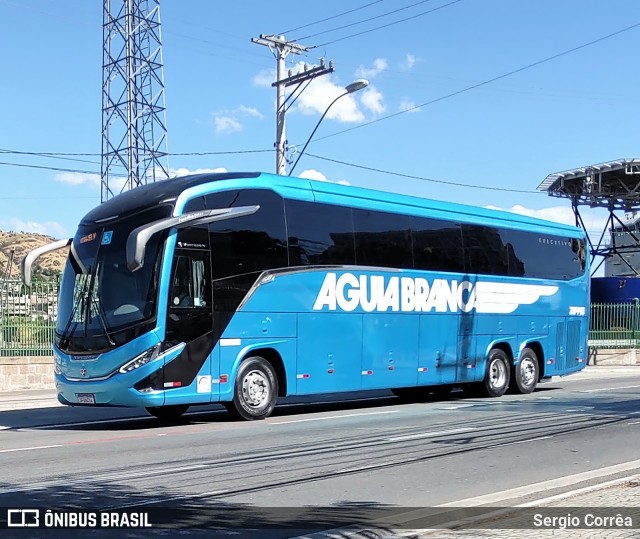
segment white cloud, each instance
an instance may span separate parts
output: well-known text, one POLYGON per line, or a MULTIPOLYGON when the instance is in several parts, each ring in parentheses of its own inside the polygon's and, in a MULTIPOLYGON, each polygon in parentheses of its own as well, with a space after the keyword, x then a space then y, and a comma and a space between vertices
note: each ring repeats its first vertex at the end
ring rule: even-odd
POLYGON ((101 176, 98 174, 81 173, 69 172, 61 172, 63 173, 58 173, 53 177, 56 181, 70 185, 87 185, 91 187, 100 188, 101 184, 101 176))
POLYGON ((17 218, 11 218, 9 219, 0 221, 0 226, 4 229, 12 230, 16 232, 25 232, 51 236, 58 238, 69 236, 64 226, 57 222, 53 221, 38 222, 34 221, 27 221, 17 218))
POLYGON ((240 132, 242 129, 242 125, 235 117, 229 116, 215 116, 214 118, 216 133, 221 134, 226 134, 236 132, 240 132))
POLYGON ((383 97, 382 93, 373 86, 369 86, 364 92, 361 98, 361 101, 364 106, 371 111, 376 114, 381 114, 387 109, 383 102, 383 97))
MULTIPOLYGON (((102 180, 99 174, 65 172, 63 173, 59 173, 54 176, 55 181, 72 186, 78 186, 85 185, 95 190, 101 190, 102 180)), ((127 179, 123 177, 110 176, 109 179, 109 187, 111 192, 116 195, 123 191, 127 183, 127 179)))
MULTIPOLYGON (((294 109, 307 115, 318 114, 323 114, 334 100, 339 96, 345 92, 344 87, 338 85, 331 81, 330 77, 318 77, 314 79, 300 96, 294 109)), ((364 120, 364 115, 358 108, 356 101, 352 95, 346 95, 337 101, 331 107, 327 113, 326 118, 336 120, 342 122, 359 122, 364 120)))
POLYGON ((332 183, 336 183, 344 185, 350 185, 350 183, 345 180, 340 180, 336 181, 327 179, 327 177, 321 172, 314 169, 307 169, 300 173, 299 177, 318 181, 322 181, 332 183))
POLYGON ((236 108, 231 110, 223 110, 214 113, 214 118, 216 133, 219 134, 227 134, 242 131, 243 127, 242 123, 240 121, 240 117, 259 118, 261 121, 264 117, 256 108, 240 105, 236 108))
POLYGON ((357 68, 355 72, 355 76, 359 78, 365 78, 370 79, 374 78, 384 71, 388 69, 388 62, 382 58, 378 58, 374 60, 372 67, 368 68, 362 65, 357 68))
POLYGON ((400 68, 403 71, 408 71, 412 69, 418 61, 416 57, 412 54, 406 54, 404 61, 401 63, 400 68))
POLYGON ((502 208, 490 205, 486 208, 500 210, 531 217, 547 220, 570 225, 575 225, 575 217, 571 208, 572 207, 557 206, 539 209, 532 209, 519 205, 515 205, 510 208, 502 208))
POLYGON ((240 114, 251 117, 254 117, 259 119, 263 119, 264 117, 257 109, 252 107, 248 107, 244 105, 240 105, 236 110, 237 113, 240 114))
POLYGON ((183 167, 176 169, 170 169, 170 176, 173 177, 187 176, 188 175, 210 173, 220 173, 227 172, 227 169, 223 167, 215 168, 200 168, 192 170, 183 167))
POLYGON ((277 75, 275 69, 264 69, 254 76, 252 80, 253 84, 257 86, 264 87, 271 87, 272 83, 277 80, 277 75))
POLYGON ((413 101, 407 98, 403 98, 399 106, 399 110, 402 111, 406 112, 415 113, 421 112, 421 108, 415 108, 417 104, 413 101))
POLYGON ((306 169, 299 174, 299 177, 309 179, 323 181, 327 181, 326 176, 322 173, 314 169, 306 169))

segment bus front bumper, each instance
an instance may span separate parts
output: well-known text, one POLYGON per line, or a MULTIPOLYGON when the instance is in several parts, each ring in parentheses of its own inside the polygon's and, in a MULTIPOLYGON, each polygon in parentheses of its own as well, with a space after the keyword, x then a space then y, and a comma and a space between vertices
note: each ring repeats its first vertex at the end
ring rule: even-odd
POLYGON ((148 407, 163 406, 165 398, 165 391, 139 391, 133 387, 138 381, 138 376, 119 375, 103 380, 72 381, 59 374, 55 374, 55 382, 57 393, 57 397, 60 403, 71 406, 90 406, 101 407, 108 406, 131 407, 148 407))

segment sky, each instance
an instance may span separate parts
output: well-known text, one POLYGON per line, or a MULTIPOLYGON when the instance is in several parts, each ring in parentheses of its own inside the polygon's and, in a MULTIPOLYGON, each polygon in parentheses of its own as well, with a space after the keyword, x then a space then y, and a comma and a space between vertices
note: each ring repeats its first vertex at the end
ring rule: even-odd
MULTIPOLYGON (((639 156, 640 80, 636 56, 640 39, 640 2, 636 0, 333 0, 279 4, 262 1, 160 0, 164 69, 168 163, 172 175, 211 170, 275 172, 275 59, 269 48, 250 42, 261 34, 280 35, 311 48, 306 54, 287 56, 287 68, 295 72, 301 64, 318 65, 321 58, 334 63, 335 72, 315 79, 290 108, 285 119, 291 159, 295 161, 329 103, 356 79, 368 79, 368 88, 339 99, 323 119, 295 170, 296 175, 429 198, 507 210, 569 223, 575 222, 569 201, 536 190, 548 174, 592 164, 639 156)), ((100 160, 102 125, 102 3, 96 0, 0 0, 0 230, 35 232, 61 238, 72 236, 81 217, 100 202, 100 160), (83 155, 45 157, 41 153, 83 155)), ((602 231, 606 214, 582 208, 587 228, 596 235, 602 231)))

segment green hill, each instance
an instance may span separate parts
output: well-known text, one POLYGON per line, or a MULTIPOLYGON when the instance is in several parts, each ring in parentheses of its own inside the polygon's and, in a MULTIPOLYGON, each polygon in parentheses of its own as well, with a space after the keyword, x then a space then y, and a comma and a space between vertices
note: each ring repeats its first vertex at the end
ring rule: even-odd
MULTIPOLYGON (((0 279, 16 279, 20 277, 19 272, 21 262, 25 255, 31 250, 55 241, 54 237, 32 233, 12 232, 0 231, 0 279)), ((63 249, 42 255, 35 264, 34 275, 49 279, 53 278, 61 273, 65 265, 68 249, 63 249)))

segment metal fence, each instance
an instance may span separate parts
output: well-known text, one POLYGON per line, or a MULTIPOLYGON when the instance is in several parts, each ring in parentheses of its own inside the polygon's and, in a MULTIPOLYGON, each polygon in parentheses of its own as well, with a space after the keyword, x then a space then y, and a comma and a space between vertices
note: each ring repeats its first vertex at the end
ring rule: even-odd
POLYGON ((640 348, 640 303, 636 302, 613 304, 607 304, 597 303, 591 304, 589 338, 589 347, 606 349, 615 348, 640 348))
MULTIPOLYGON (((57 282, 35 282, 28 288, 20 280, 0 281, 0 356, 51 355, 58 301, 59 286, 57 282)), ((589 339, 589 348, 640 348, 640 302, 619 304, 591 304, 589 339)))
POLYGON ((27 287, 19 280, 0 281, 0 356, 51 355, 58 301, 58 291, 59 287, 57 282, 34 282, 31 287, 27 287))

